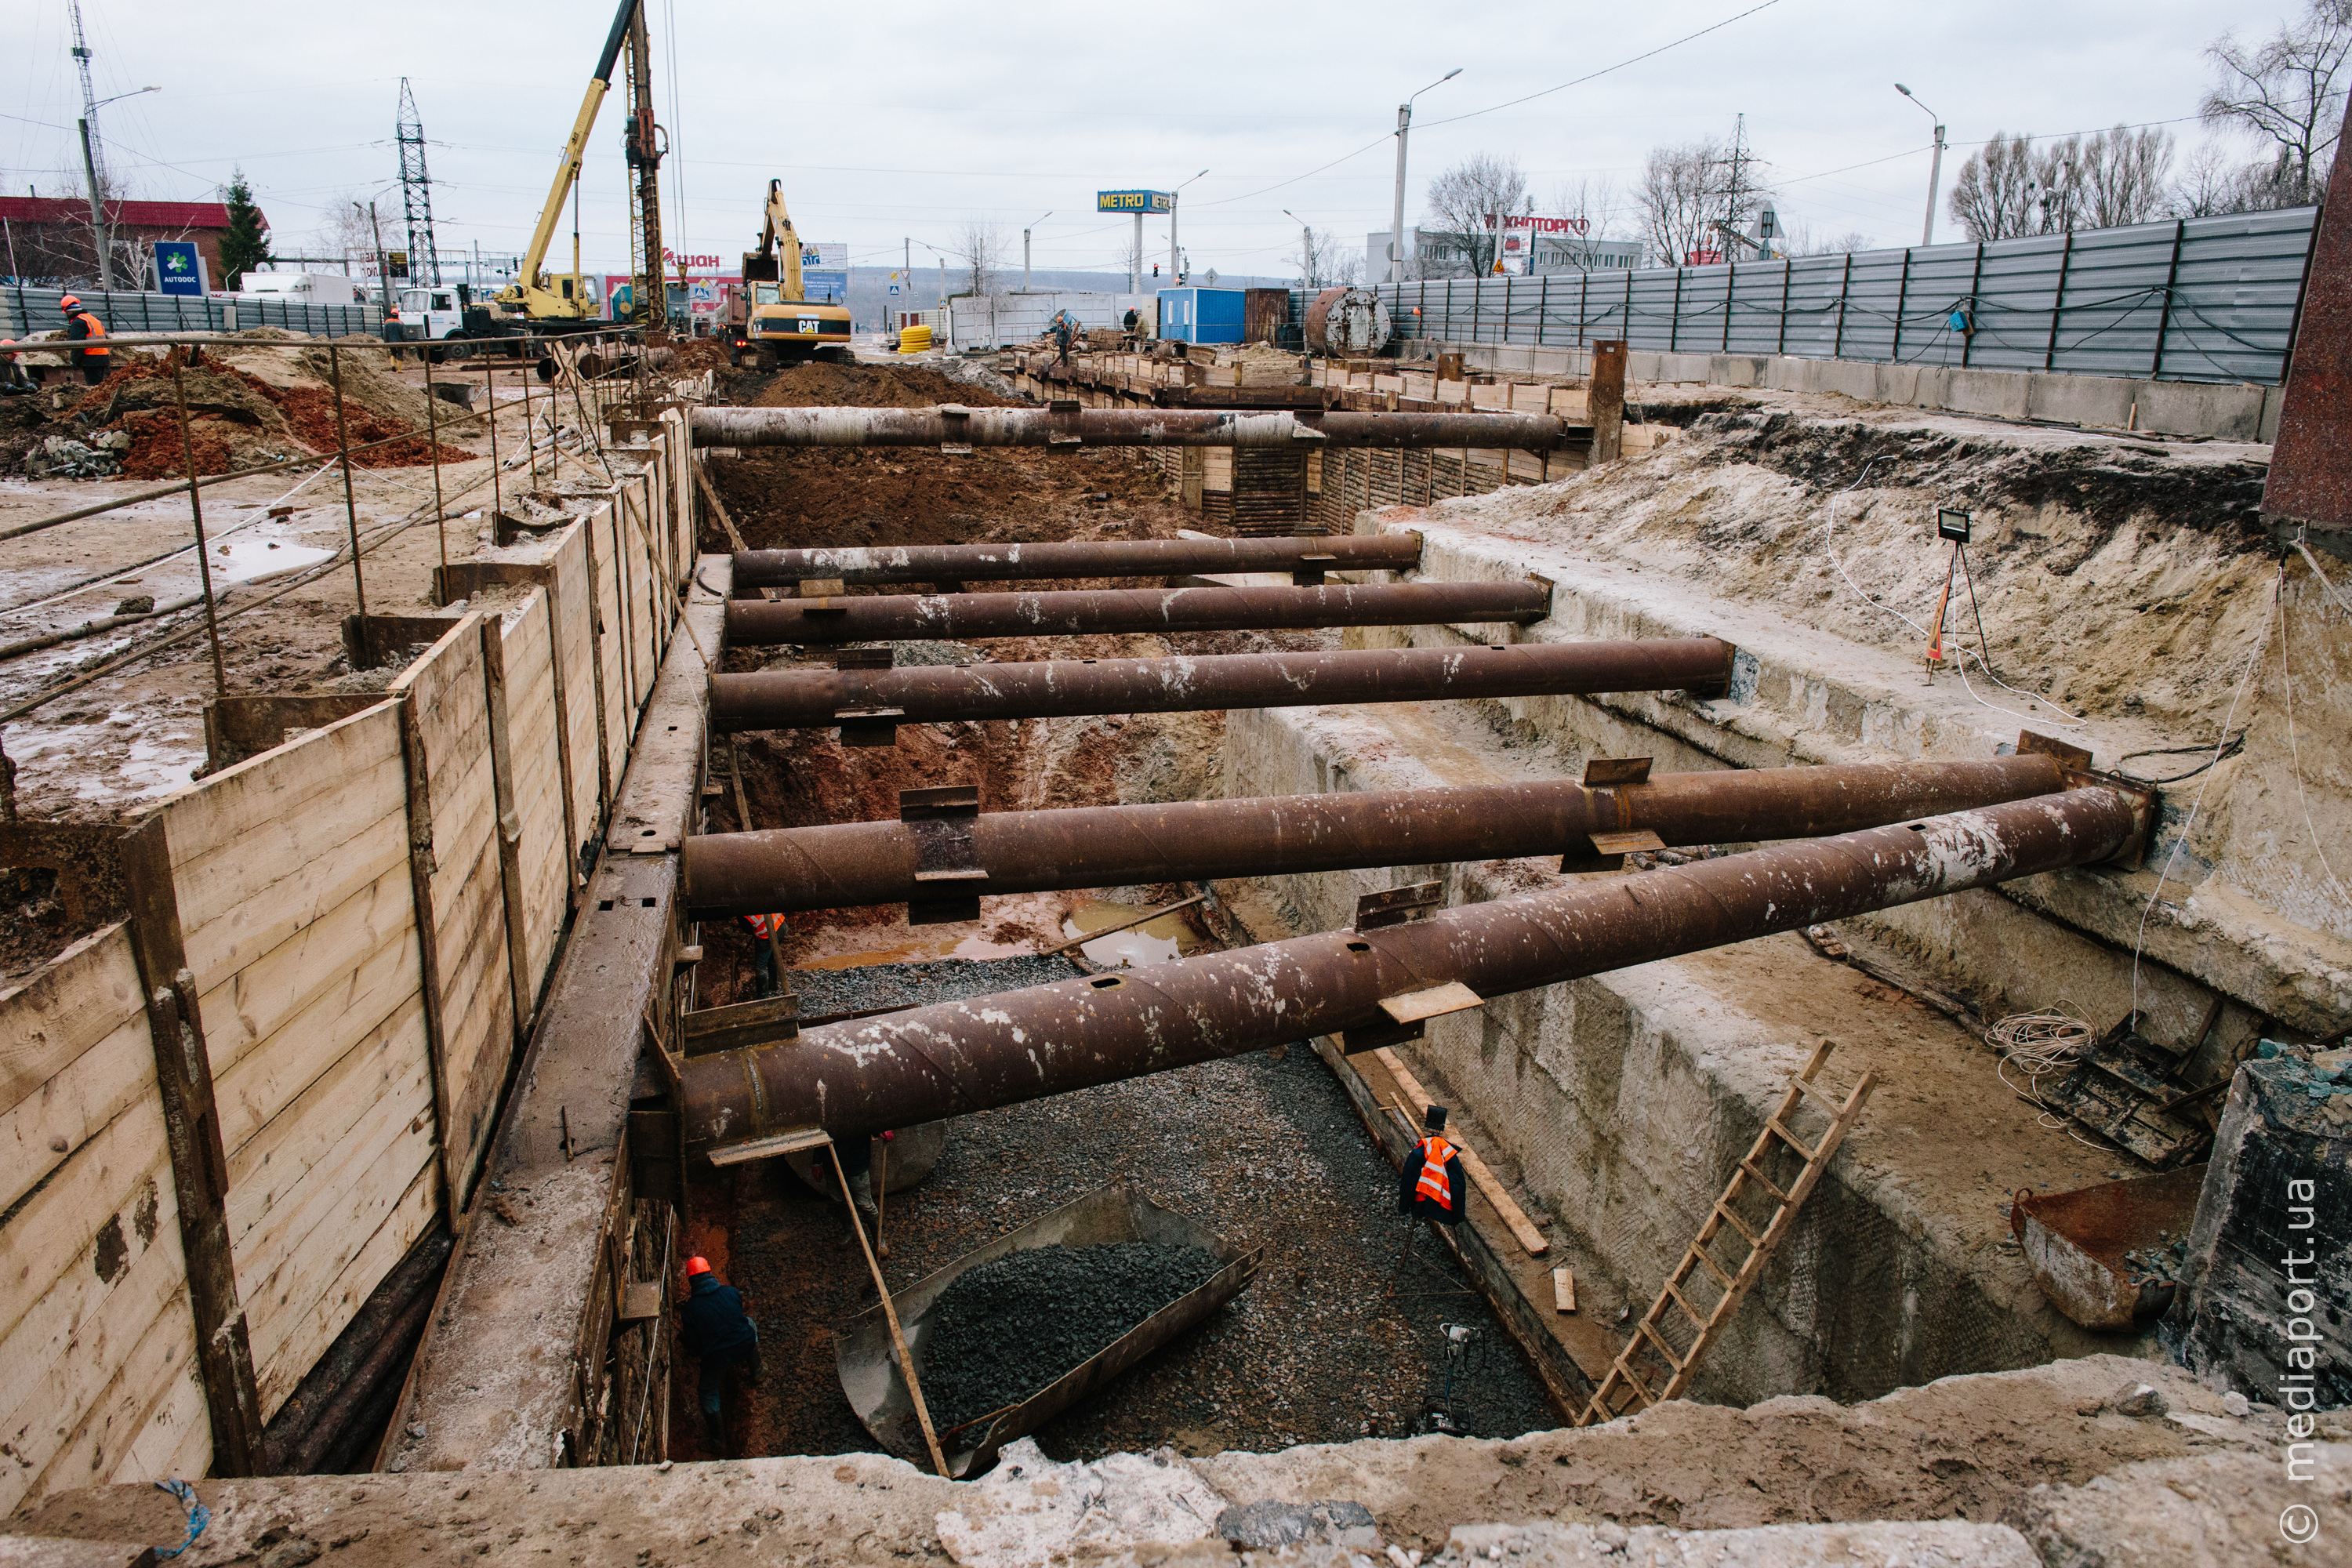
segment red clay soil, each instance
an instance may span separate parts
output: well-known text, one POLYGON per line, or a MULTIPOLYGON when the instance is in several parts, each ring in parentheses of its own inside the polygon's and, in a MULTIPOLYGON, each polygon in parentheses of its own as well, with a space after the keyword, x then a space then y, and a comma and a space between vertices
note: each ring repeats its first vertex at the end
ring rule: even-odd
MULTIPOLYGON (((93 427, 126 430, 134 440, 121 465, 127 478, 155 479, 185 477, 184 455, 174 395, 149 385, 181 367, 198 474, 224 474, 250 461, 246 453, 257 443, 302 447, 321 455, 338 448, 334 395, 323 387, 280 388, 196 353, 176 347, 162 359, 130 354, 75 405, 75 415, 96 421, 113 413, 112 423, 93 427)), ((349 438, 355 447, 381 440, 388 444, 352 453, 353 466, 373 468, 420 466, 435 460, 435 449, 425 436, 347 399, 344 409, 349 438)), ((467 461, 473 454, 444 444, 438 453, 444 462, 467 461)))

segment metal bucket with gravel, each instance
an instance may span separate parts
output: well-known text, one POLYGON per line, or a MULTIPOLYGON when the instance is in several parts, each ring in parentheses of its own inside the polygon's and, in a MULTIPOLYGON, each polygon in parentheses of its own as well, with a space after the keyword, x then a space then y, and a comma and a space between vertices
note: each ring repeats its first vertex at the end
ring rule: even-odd
MULTIPOLYGON (((1244 1250, 1181 1214, 1156 1204, 1125 1183, 1108 1186, 1014 1230, 895 1294, 894 1299, 953 1477, 965 1478, 989 1468, 1000 1447, 1034 1431, 1209 1314, 1248 1285, 1257 1272, 1263 1249, 1244 1250), (1070 1357, 1070 1336, 1057 1333, 1050 1345, 1021 1331, 1008 1332, 996 1347, 1016 1352, 1008 1364, 989 1369, 1003 1399, 983 1393, 991 1379, 968 1375, 974 1369, 926 1359, 955 1338, 953 1316, 971 1287, 942 1304, 951 1287, 971 1275, 980 1285, 1012 1273, 1046 1282, 1060 1276, 1093 1285, 1132 1281, 1134 1294, 1114 1310, 1115 1336, 1088 1352, 1080 1334, 1075 1364, 1056 1367, 1070 1357), (987 1270, 987 1265, 1049 1248, 1068 1249, 1062 1257, 1025 1258, 1020 1270, 987 1270), (944 1407, 930 1394, 935 1375, 951 1401, 944 1407), (1024 1353, 1039 1382, 1028 1387, 1020 1372, 1024 1353), (955 1405, 976 1398, 991 1407, 968 1414, 955 1405)), ((835 1341, 838 1378, 853 1411, 884 1449, 923 1464, 927 1450, 878 1305, 853 1321, 835 1341)), ((1086 1306, 1044 1299, 1064 1319, 1085 1319, 1086 1306)))

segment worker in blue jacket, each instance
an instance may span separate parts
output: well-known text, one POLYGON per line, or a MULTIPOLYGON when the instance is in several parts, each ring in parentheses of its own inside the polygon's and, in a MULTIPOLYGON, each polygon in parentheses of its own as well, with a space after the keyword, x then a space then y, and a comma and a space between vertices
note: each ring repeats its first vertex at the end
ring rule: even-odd
POLYGON ((756 1384, 761 1375, 760 1346, 757 1327, 744 1310, 740 1291, 718 1279, 706 1258, 696 1256, 687 1261, 689 1295, 678 1307, 679 1343, 683 1352, 698 1360, 700 1401, 712 1457, 728 1457, 727 1405, 730 1393, 739 1398, 744 1377, 756 1384))

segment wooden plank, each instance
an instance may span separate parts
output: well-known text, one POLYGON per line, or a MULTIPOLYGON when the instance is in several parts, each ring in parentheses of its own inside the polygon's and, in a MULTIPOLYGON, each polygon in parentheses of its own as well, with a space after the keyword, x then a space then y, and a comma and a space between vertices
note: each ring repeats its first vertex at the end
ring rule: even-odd
POLYGON ((1395 1024, 1405 1025, 1483 1007, 1485 1000, 1459 981, 1380 1000, 1381 1010, 1395 1024))
POLYGON ((0 1000, 0 1055, 9 1061, 7 1109, 0 1111, 0 1150, 7 1152, 5 1174, 0 1176, 0 1213, 47 1177, 83 1142, 138 1100, 153 1094, 154 1069, 143 1002, 126 928, 119 921, 77 944, 21 989, 0 1000), (47 1079, 33 1080, 31 1073, 49 1068, 47 1079))
POLYGON ((61 1279, 16 1331, 0 1341, 0 1431, 10 1462, 0 1469, 0 1508, 12 1508, 23 1498, 26 1477, 44 1467, 89 1413, 100 1405, 142 1335, 159 1318, 174 1313, 189 1324, 186 1288, 166 1164, 159 1163, 153 1173, 164 1209, 158 1212, 155 1237, 108 1283, 83 1258, 61 1279))
MULTIPOLYGON (((363 777, 370 764, 397 752, 390 699, 376 707, 323 728, 280 750, 240 763, 166 798, 157 809, 170 819, 174 869, 194 864, 254 831, 284 830, 289 817, 301 816, 300 807, 316 796, 341 794, 352 781, 363 777)), ((191 929, 203 919, 203 910, 184 904, 181 920, 191 929)))
POLYGON ((236 1003, 250 998, 255 1007, 254 1026, 268 1031, 250 1037, 218 1072, 216 1093, 224 1145, 232 1153, 298 1097, 305 1087, 419 991, 413 924, 407 917, 405 867, 394 867, 362 898, 349 900, 315 927, 205 996, 210 1016, 235 1015, 236 1003), (306 955, 320 961, 306 969, 306 955))
POLYGON ((564 784, 553 696, 553 650, 544 587, 538 589, 501 629, 499 657, 509 731, 505 746, 511 773, 518 877, 514 915, 522 933, 521 952, 512 962, 520 983, 517 988, 524 1026, 533 1009, 566 911, 564 784))
POLYGON ((427 1067, 415 1029, 421 1018, 415 1000, 354 1044, 329 1070, 306 1087, 300 1097, 237 1151, 229 1163, 232 1180, 228 1205, 231 1237, 244 1258, 259 1241, 258 1228, 280 1212, 320 1164, 334 1160, 344 1143, 383 1099, 406 1100, 424 1085, 427 1067))
POLYGON ((1572 1269, 1566 1268, 1555 1268, 1552 1272, 1556 1311, 1561 1314, 1573 1314, 1577 1310, 1574 1279, 1572 1269))
POLYGON ((100 1400, 81 1414, 47 1463, 35 1475, 27 1492, 38 1496, 89 1484, 92 1476, 109 1473, 176 1389, 194 1371, 197 1346, 194 1327, 186 1311, 165 1310, 140 1335, 100 1400))
POLYGON ((795 1037, 798 1032, 799 997, 788 994, 723 1006, 684 1013, 678 1037, 681 1053, 688 1058, 795 1037))
POLYGON ((270 1355, 264 1362, 257 1332, 257 1374, 261 1408, 274 1415, 356 1314, 359 1308, 415 1241, 439 1223, 440 1177, 426 1128, 390 1148, 366 1173, 362 1184, 366 1200, 340 1213, 319 1235, 334 1238, 334 1249, 302 1253, 272 1281, 288 1298, 273 1315, 270 1355))
MULTIPOLYGON (((11 1110, 37 1093, 45 1093, 52 1080, 86 1052, 106 1040, 121 1019, 144 1011, 139 979, 125 925, 117 921, 76 942, 16 988, 0 994, 0 1112, 11 1110)), ((0 1197, 0 1210, 14 1197, 0 1197)))
MULTIPOLYGON (((1549 1243, 1474 1149, 1464 1142, 1451 1139, 1472 1182, 1491 1205, 1523 1250, 1532 1257, 1541 1257, 1549 1251, 1549 1243)), ((1391 1049, 1383 1047, 1370 1053, 1393 1078, 1418 1114, 1434 1101, 1391 1049)))

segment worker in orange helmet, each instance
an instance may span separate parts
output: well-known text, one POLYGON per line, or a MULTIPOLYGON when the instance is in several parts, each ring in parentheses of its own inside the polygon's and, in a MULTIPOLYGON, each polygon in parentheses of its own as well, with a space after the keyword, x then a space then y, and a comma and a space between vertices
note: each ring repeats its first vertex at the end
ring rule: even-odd
POLYGON ((1400 1184, 1399 1211, 1422 1220, 1450 1226, 1459 1225, 1465 1215, 1465 1175, 1458 1150, 1443 1135, 1448 1115, 1447 1107, 1432 1103, 1424 1113, 1425 1138, 1418 1142, 1404 1163, 1400 1184))
POLYGON ((780 940, 786 924, 783 914, 753 914, 741 917, 750 927, 754 938, 754 979, 756 998, 766 998, 777 994, 780 971, 780 940))
POLYGON ((684 1352, 699 1360, 700 1400, 711 1457, 728 1457, 727 1406, 729 1394, 740 1396, 744 1378, 756 1384, 761 1374, 759 1333, 736 1289, 719 1280, 706 1258, 695 1255, 686 1264, 689 1293, 678 1308, 679 1342, 684 1352))
POLYGON ((67 292, 59 301, 66 317, 66 339, 89 345, 71 350, 75 364, 80 368, 87 384, 97 384, 109 373, 110 350, 101 342, 107 335, 105 327, 93 313, 85 309, 78 296, 67 292))

